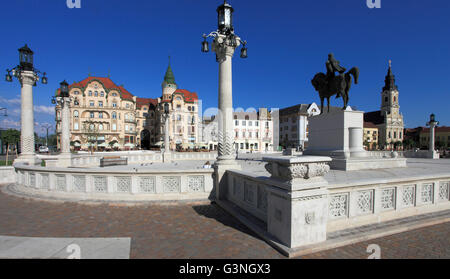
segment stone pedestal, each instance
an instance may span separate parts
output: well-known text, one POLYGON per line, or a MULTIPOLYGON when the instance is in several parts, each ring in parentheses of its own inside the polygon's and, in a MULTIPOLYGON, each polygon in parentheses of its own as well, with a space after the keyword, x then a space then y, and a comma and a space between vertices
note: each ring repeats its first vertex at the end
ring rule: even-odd
POLYGON ((58 156, 57 163, 57 167, 65 167, 63 168, 71 167, 72 163, 71 164, 72 154, 70 153, 63 153, 59 155, 58 156))
POLYGON ((333 160, 329 157, 307 156, 301 157, 266 157, 262 159, 268 162, 266 168, 271 174, 270 184, 274 186, 267 188, 268 193, 267 228, 268 232, 289 248, 293 248, 322 242, 326 240, 326 236, 328 212, 328 198, 327 181, 322 177, 331 169, 327 164, 333 160))
POLYGON ((319 155, 346 158, 360 158, 366 156, 366 152, 363 147, 363 112, 359 111, 353 111, 348 107, 345 111, 338 108, 331 108, 329 113, 324 112, 323 114, 311 117, 309 121, 308 149, 303 153, 306 155, 319 155))
POLYGON ((215 190, 214 198, 217 200, 222 200, 226 199, 226 196, 228 188, 228 178, 226 172, 228 170, 241 170, 241 166, 239 164, 223 165, 214 164, 214 172, 213 176, 214 186, 214 192, 215 190))
POLYGON ((349 107, 345 110, 338 108, 331 108, 329 113, 324 112, 323 114, 309 118, 309 147, 302 153, 306 155, 331 156, 333 160, 330 164, 331 169, 343 170, 347 171, 354 170, 390 168, 406 167, 406 159, 394 157, 388 159, 372 158, 371 153, 364 150, 363 145, 363 111, 353 111, 349 107))
POLYGON ((171 162, 172 157, 172 153, 170 151, 166 150, 164 150, 164 152, 162 154, 163 163, 167 163, 171 162))

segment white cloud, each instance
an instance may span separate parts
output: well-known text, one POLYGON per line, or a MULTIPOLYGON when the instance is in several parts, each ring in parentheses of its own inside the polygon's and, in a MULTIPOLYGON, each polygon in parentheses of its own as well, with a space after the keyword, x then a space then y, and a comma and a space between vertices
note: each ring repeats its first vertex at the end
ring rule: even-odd
POLYGON ((21 122, 6 118, 1 121, 1 127, 4 128, 8 129, 12 128, 17 129, 15 128, 20 128, 20 123, 21 122))
POLYGON ((52 106, 45 106, 41 105, 39 106, 34 106, 34 111, 37 113, 43 113, 51 115, 54 115, 55 113, 55 108, 52 106))
POLYGON ((12 106, 16 105, 20 105, 21 101, 21 99, 19 98, 11 99, 7 99, 3 97, 0 96, 0 104, 12 105, 12 106))

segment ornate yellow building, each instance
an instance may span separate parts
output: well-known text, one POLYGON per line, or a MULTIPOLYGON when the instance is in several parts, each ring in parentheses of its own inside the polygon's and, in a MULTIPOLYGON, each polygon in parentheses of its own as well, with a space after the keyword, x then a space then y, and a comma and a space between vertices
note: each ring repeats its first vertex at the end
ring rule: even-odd
MULTIPOLYGON (((186 148, 193 147, 199 142, 198 131, 198 94, 177 88, 172 70, 169 64, 162 86, 162 97, 157 99, 149 98, 140 98, 133 95, 122 86, 117 85, 108 77, 89 77, 79 82, 74 83, 69 86, 69 93, 73 100, 70 108, 71 118, 70 128, 71 136, 71 145, 76 149, 87 150, 92 145, 99 149, 130 149, 139 148, 148 149, 152 147, 161 146, 164 134, 163 103, 170 103, 169 125, 171 149, 175 149, 178 145, 186 148)), ((55 108, 58 146, 60 146, 61 120, 61 109, 57 104, 55 108)))

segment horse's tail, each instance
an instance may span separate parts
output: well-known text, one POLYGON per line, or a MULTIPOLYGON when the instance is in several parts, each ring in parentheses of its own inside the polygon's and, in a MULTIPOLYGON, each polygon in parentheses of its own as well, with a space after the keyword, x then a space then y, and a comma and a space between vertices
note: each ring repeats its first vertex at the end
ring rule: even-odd
POLYGON ((359 75, 359 71, 360 72, 358 67, 354 67, 350 69, 346 74, 347 75, 351 75, 349 74, 353 75, 355 83, 356 84, 358 84, 359 75))

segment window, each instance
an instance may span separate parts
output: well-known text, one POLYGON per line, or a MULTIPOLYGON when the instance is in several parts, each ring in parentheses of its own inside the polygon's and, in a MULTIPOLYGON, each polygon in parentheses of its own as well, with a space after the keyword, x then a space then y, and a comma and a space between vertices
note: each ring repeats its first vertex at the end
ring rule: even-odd
POLYGON ((103 101, 99 101, 98 105, 100 106, 98 107, 103 107, 103 101))
POLYGON ((94 112, 90 112, 90 118, 94 118, 95 116, 94 117, 94 112))
POLYGON ((256 132, 256 138, 259 138, 259 132, 256 132))
POLYGON ((239 121, 237 120, 235 120, 235 126, 239 126, 239 121))
POLYGON ((240 143, 240 149, 244 149, 244 144, 242 143, 240 143))
POLYGON ((234 115, 234 119, 236 120, 237 119, 237 115, 234 115))
POLYGON ((269 122, 266 122, 265 125, 266 128, 269 128, 269 122))
POLYGON ((92 96, 92 91, 89 91, 88 96, 92 96))
POLYGON ((257 121, 255 121, 255 125, 258 127, 259 126, 259 122, 257 121))
POLYGON ((192 109, 193 113, 195 111, 195 107, 193 105, 192 109))
POLYGON ((95 91, 94 94, 95 97, 98 97, 98 91, 95 91))
POLYGON ((389 140, 391 137, 391 132, 389 131, 388 136, 389 140))
POLYGON ((103 118, 103 112, 99 112, 98 115, 99 118, 103 118))
POLYGON ((115 107, 113 108, 117 107, 117 103, 113 102, 115 103, 112 103, 112 107, 115 107))
POLYGON ((127 125, 125 125, 125 131, 128 131, 129 130, 129 126, 127 125))
POLYGON ((182 119, 181 115, 177 115, 177 121, 181 121, 182 119))
POLYGON ((242 121, 242 126, 246 126, 246 121, 242 121))
POLYGON ((103 124, 99 124, 99 131, 102 131, 103 129, 103 124))
POLYGON ((74 112, 74 117, 77 118, 79 117, 79 113, 76 109, 74 112))
POLYGON ((117 119, 117 114, 118 113, 114 112, 112 114, 112 119, 117 119))
POLYGON ((130 106, 128 102, 126 105, 126 108, 130 108, 130 106))
POLYGON ((397 137, 397 132, 394 131, 394 139, 398 138, 397 137))
POLYGON ((249 132, 249 137, 252 138, 252 132, 249 132))
POLYGON ((115 97, 117 96, 117 93, 112 93, 112 96, 115 97))
POLYGON ((117 126, 114 122, 112 125, 112 130, 115 131, 117 130, 117 126))
POLYGON ((100 94, 101 97, 104 97, 104 93, 103 90, 100 94))
POLYGON ((252 121, 249 121, 249 126, 252 126, 253 122, 252 124, 252 121))
POLYGON ((74 130, 79 130, 79 124, 80 123, 76 122, 74 124, 74 130))
POLYGON ((90 106, 92 107, 96 106, 95 105, 94 101, 90 101, 90 106))
POLYGON ((191 111, 192 110, 191 106, 188 106, 188 111, 191 111))
POLYGON ((239 136, 239 132, 237 130, 235 133, 235 137, 238 138, 239 136))

